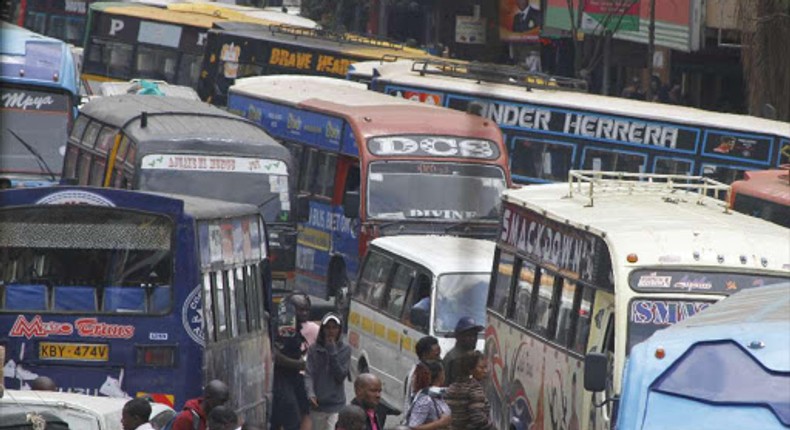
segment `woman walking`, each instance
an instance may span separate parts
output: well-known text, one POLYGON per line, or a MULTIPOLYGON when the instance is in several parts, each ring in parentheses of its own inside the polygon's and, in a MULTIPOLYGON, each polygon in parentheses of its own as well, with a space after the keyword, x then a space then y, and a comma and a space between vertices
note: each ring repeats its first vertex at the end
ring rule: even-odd
POLYGON ((451 411, 452 421, 450 430, 497 430, 491 418, 491 406, 485 394, 481 381, 488 376, 488 360, 479 350, 465 352, 460 361, 459 370, 462 374, 458 381, 451 384, 445 394, 445 400, 451 411))
POLYGON ((442 398, 444 381, 444 370, 440 361, 427 361, 421 362, 419 366, 426 368, 430 376, 429 381, 423 381, 419 378, 414 378, 415 397, 407 413, 406 423, 410 430, 433 430, 449 428, 451 421, 450 409, 442 398))
POLYGON ((316 341, 308 350, 305 377, 305 386, 311 405, 313 409, 310 414, 313 424, 312 430, 334 430, 339 411, 346 405, 346 400, 344 384, 348 375, 351 353, 351 348, 341 340, 342 319, 334 313, 327 313, 322 319, 316 341))

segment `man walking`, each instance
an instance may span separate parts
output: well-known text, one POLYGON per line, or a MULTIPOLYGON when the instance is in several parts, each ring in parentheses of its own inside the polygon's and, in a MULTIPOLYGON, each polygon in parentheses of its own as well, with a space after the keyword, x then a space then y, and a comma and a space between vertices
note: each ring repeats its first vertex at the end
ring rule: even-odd
POLYGON ((207 418, 212 409, 218 406, 223 405, 229 400, 229 390, 226 384, 219 380, 212 380, 205 386, 203 397, 188 400, 185 404, 182 410, 175 419, 172 428, 174 430, 207 430, 207 418))
POLYGON ((366 430, 384 430, 384 425, 386 418, 386 414, 380 407, 382 384, 379 378, 373 374, 363 373, 358 376, 354 382, 355 397, 350 403, 360 407, 365 411, 366 417, 366 430))
POLYGON ((445 356, 443 360, 443 366, 445 371, 446 383, 451 384, 464 373, 458 369, 459 364, 459 360, 465 353, 475 350, 477 342, 478 334, 485 328, 477 324, 474 318, 466 316, 460 318, 456 325, 453 335, 456 339, 455 345, 445 356))

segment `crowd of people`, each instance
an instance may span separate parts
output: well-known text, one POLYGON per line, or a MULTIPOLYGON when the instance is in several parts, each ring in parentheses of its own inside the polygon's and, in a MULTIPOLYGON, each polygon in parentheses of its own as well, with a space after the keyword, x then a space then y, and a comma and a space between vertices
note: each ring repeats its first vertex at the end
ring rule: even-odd
MULTIPOLYGON (((293 294, 284 299, 279 308, 274 343, 274 373, 271 430, 384 430, 389 409, 381 403, 382 381, 372 373, 361 373, 353 382, 354 399, 346 399, 345 384, 350 378, 351 348, 343 339, 343 319, 335 313, 327 313, 318 324, 309 321, 310 298, 303 294, 293 294)), ((463 317, 458 320, 453 334, 456 340, 454 347, 441 359, 441 349, 437 338, 429 335, 419 339, 415 346, 418 361, 406 376, 407 395, 403 405, 402 419, 395 430, 491 430, 495 428, 491 419, 490 406, 481 383, 488 375, 488 360, 476 347, 478 335, 484 328, 469 317, 463 317)), ((254 430, 265 428, 260 424, 243 422, 228 404, 229 387, 222 381, 212 380, 205 386, 202 397, 189 400, 169 425, 172 430, 254 430)), ((149 421, 152 410, 149 399, 137 398, 126 402, 122 414, 123 430, 155 430, 149 421)))
MULTIPOLYGON (((353 381, 354 399, 346 399, 345 382, 350 379, 351 348, 343 339, 343 320, 338 314, 327 313, 318 325, 308 320, 311 299, 305 294, 293 294, 282 301, 278 310, 277 327, 274 342, 274 396, 272 409, 271 426, 272 430, 384 430, 390 409, 381 403, 382 381, 374 374, 362 373, 353 381)), ((426 336, 418 340, 415 346, 418 362, 405 377, 408 394, 403 404, 402 419, 397 429, 422 430, 446 429, 461 430, 487 430, 496 428, 491 420, 490 405, 484 393, 482 382, 488 375, 488 363, 486 357, 476 349, 478 335, 484 329, 470 317, 461 317, 454 328, 455 345, 442 360, 438 338, 426 336)))

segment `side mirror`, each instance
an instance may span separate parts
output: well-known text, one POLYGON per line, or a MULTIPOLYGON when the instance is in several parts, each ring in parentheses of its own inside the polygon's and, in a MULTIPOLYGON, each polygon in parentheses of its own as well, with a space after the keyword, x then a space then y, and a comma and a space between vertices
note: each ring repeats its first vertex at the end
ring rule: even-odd
POLYGON ((608 378, 608 360, 606 354, 591 352, 586 355, 584 361, 584 386, 585 390, 593 392, 600 392, 605 391, 608 378))
POLYGON ((297 203, 297 220, 300 222, 307 222, 309 219, 309 200, 308 195, 298 195, 296 205, 297 203))
POLYGON ((353 191, 346 191, 344 196, 343 205, 344 216, 347 218, 354 219, 359 217, 360 197, 359 190, 353 191))

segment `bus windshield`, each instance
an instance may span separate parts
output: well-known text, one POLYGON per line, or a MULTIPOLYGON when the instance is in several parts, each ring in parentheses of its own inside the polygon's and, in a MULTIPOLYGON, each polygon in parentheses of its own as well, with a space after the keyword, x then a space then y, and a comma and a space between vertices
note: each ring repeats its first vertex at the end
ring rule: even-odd
POLYGON ((0 211, 0 281, 5 287, 4 311, 79 311, 85 313, 115 313, 120 312, 161 314, 170 311, 173 259, 172 246, 173 222, 164 216, 127 211, 104 207, 82 205, 70 207, 60 206, 56 211, 46 205, 27 208, 0 211))
POLYGON ((437 283, 435 312, 434 317, 434 332, 438 335, 445 335, 453 333, 456 324, 461 317, 470 316, 476 321, 485 321, 486 315, 486 302, 490 273, 470 273, 458 274, 449 274, 440 276, 437 283))
POLYGON ((371 163, 368 184, 368 214, 373 219, 413 219, 466 220, 497 219, 499 213, 501 192, 506 189, 505 175, 500 167, 489 165, 410 161, 389 161, 371 163))
POLYGON ((627 351, 630 351, 633 346, 645 340, 658 330, 684 320, 703 310, 716 301, 723 295, 729 295, 741 290, 786 282, 786 278, 779 276, 768 276, 742 273, 710 272, 675 270, 637 270, 630 274, 629 284, 633 290, 645 293, 659 292, 666 293, 711 294, 711 299, 683 299, 676 296, 669 298, 657 296, 639 296, 630 301, 629 310, 627 351))
POLYGON ((150 154, 143 157, 141 164, 139 189, 144 190, 188 195, 256 205, 267 222, 288 222, 291 217, 287 170, 285 162, 277 160, 242 157, 193 156, 185 155, 150 154))
POLYGON ((72 98, 66 93, 42 87, 16 86, 8 86, 4 83, 1 90, 2 96, 2 107, 0 111, 0 129, 2 133, 0 139, 3 143, 0 147, 0 171, 48 175, 52 173, 58 176, 61 172, 72 111, 72 98))

